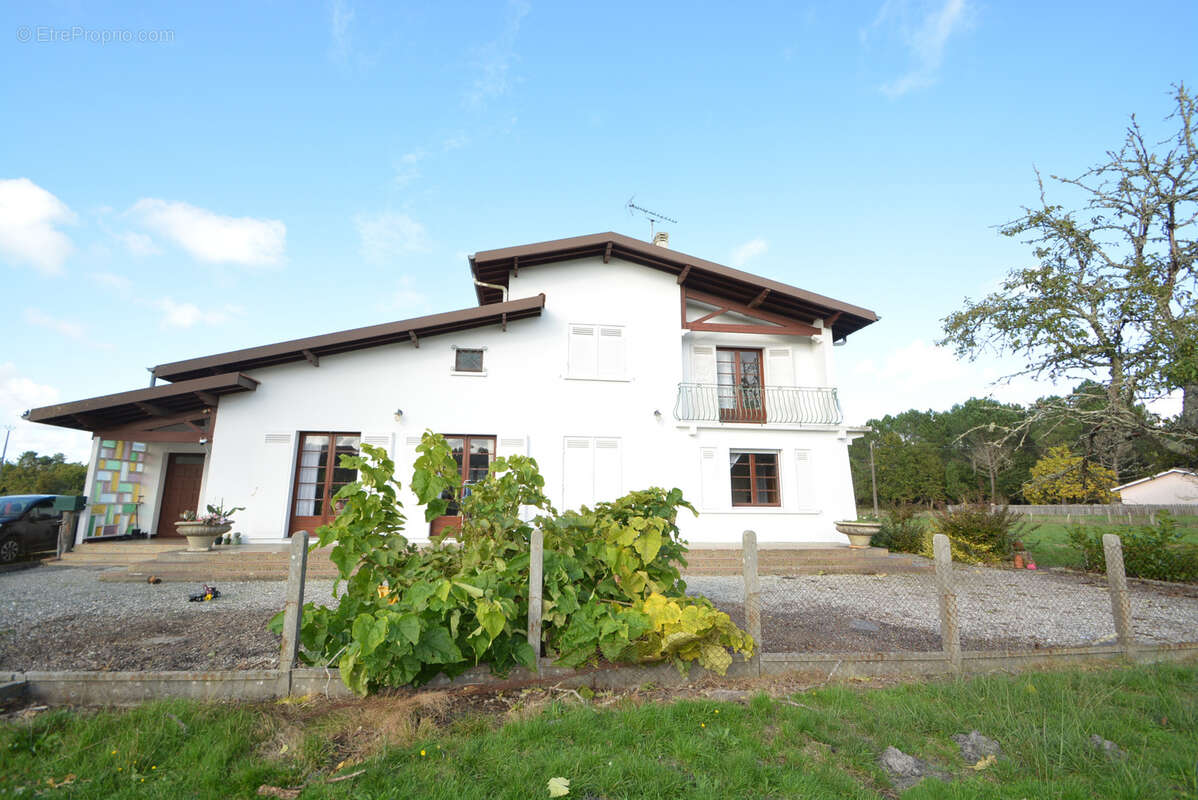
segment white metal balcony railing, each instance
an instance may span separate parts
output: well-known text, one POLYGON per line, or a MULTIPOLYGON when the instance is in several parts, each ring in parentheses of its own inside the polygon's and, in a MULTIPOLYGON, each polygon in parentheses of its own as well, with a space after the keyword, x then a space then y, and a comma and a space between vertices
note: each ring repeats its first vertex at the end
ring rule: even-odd
POLYGON ((680 383, 674 413, 676 420, 740 423, 827 424, 840 424, 843 419, 836 388, 766 386, 752 387, 711 384, 680 383))

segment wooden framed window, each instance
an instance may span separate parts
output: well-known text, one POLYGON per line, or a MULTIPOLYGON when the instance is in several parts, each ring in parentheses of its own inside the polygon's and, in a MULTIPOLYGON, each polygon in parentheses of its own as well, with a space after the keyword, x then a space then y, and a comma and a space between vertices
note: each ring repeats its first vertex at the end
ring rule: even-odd
POLYGON ((732 506, 781 506, 779 486, 778 467, 778 453, 744 452, 730 451, 731 488, 732 506))
POLYGON ((484 351, 481 349, 471 349, 457 348, 455 351, 455 359, 454 372, 484 372, 484 351))
POLYGON ((337 432, 302 432, 299 437, 289 533, 304 530, 311 532, 322 525, 330 523, 336 516, 333 497, 343 486, 357 479, 357 470, 339 467, 341 455, 356 455, 359 451, 361 433, 337 432))
POLYGON ((721 422, 766 423, 765 396, 762 365, 762 351, 757 349, 717 348, 716 355, 717 390, 721 422))
MULTIPOLYGON (((496 453, 496 435, 470 435, 444 434, 452 455, 458 466, 461 482, 461 496, 469 496, 470 486, 483 480, 487 475, 496 453)), ((431 531, 434 535, 449 525, 456 525, 460 514, 460 506, 455 502, 451 502, 445 515, 433 521, 431 531)))

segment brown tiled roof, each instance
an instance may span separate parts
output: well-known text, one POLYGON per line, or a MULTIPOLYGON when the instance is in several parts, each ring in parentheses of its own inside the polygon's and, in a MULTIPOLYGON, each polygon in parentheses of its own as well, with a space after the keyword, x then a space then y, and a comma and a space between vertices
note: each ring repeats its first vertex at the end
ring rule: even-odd
POLYGON ((244 371, 290 362, 318 359, 322 356, 397 342, 416 340, 426 337, 538 316, 544 308, 545 296, 541 294, 533 297, 354 329, 164 364, 154 367, 154 374, 159 378, 171 381, 184 380, 219 372, 244 371))
MULTIPOLYGON (((685 272, 685 286, 746 304, 753 303, 762 310, 808 322, 835 317, 833 328, 834 339, 842 338, 878 320, 878 316, 872 311, 798 288, 613 232, 608 232, 478 252, 469 259, 476 280, 507 286, 510 274, 515 270, 538 265, 596 256, 615 257, 680 276, 685 272)), ((477 297, 482 305, 499 302, 502 297, 500 290, 476 286, 477 297)))

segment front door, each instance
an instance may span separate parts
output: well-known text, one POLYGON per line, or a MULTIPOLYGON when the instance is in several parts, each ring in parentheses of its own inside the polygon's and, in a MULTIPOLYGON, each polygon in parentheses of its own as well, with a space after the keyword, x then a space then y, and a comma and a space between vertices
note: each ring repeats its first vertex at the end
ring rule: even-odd
POLYGON ((764 423, 766 419, 761 350, 750 349, 717 348, 717 371, 720 418, 722 422, 741 422, 764 423))
POLYGON ((162 537, 180 537, 175 525, 184 511, 199 512, 198 508, 205 456, 201 453, 171 453, 168 457, 166 474, 157 526, 156 535, 162 537))
POLYGON ((343 486, 357 479, 357 470, 339 467, 341 455, 357 455, 359 451, 360 433, 308 432, 301 434, 300 439, 288 535, 300 531, 312 533, 318 528, 331 522, 337 515, 336 502, 332 499, 343 486))

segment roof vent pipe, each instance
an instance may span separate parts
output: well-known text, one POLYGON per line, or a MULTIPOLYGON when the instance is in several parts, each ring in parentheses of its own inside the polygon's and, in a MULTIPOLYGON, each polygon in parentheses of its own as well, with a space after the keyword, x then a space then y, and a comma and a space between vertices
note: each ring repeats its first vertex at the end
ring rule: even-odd
POLYGON ((473 280, 474 284, 480 287, 496 289, 500 290, 502 294, 502 302, 507 302, 508 298, 508 291, 507 287, 501 285, 483 282, 476 279, 473 280))

